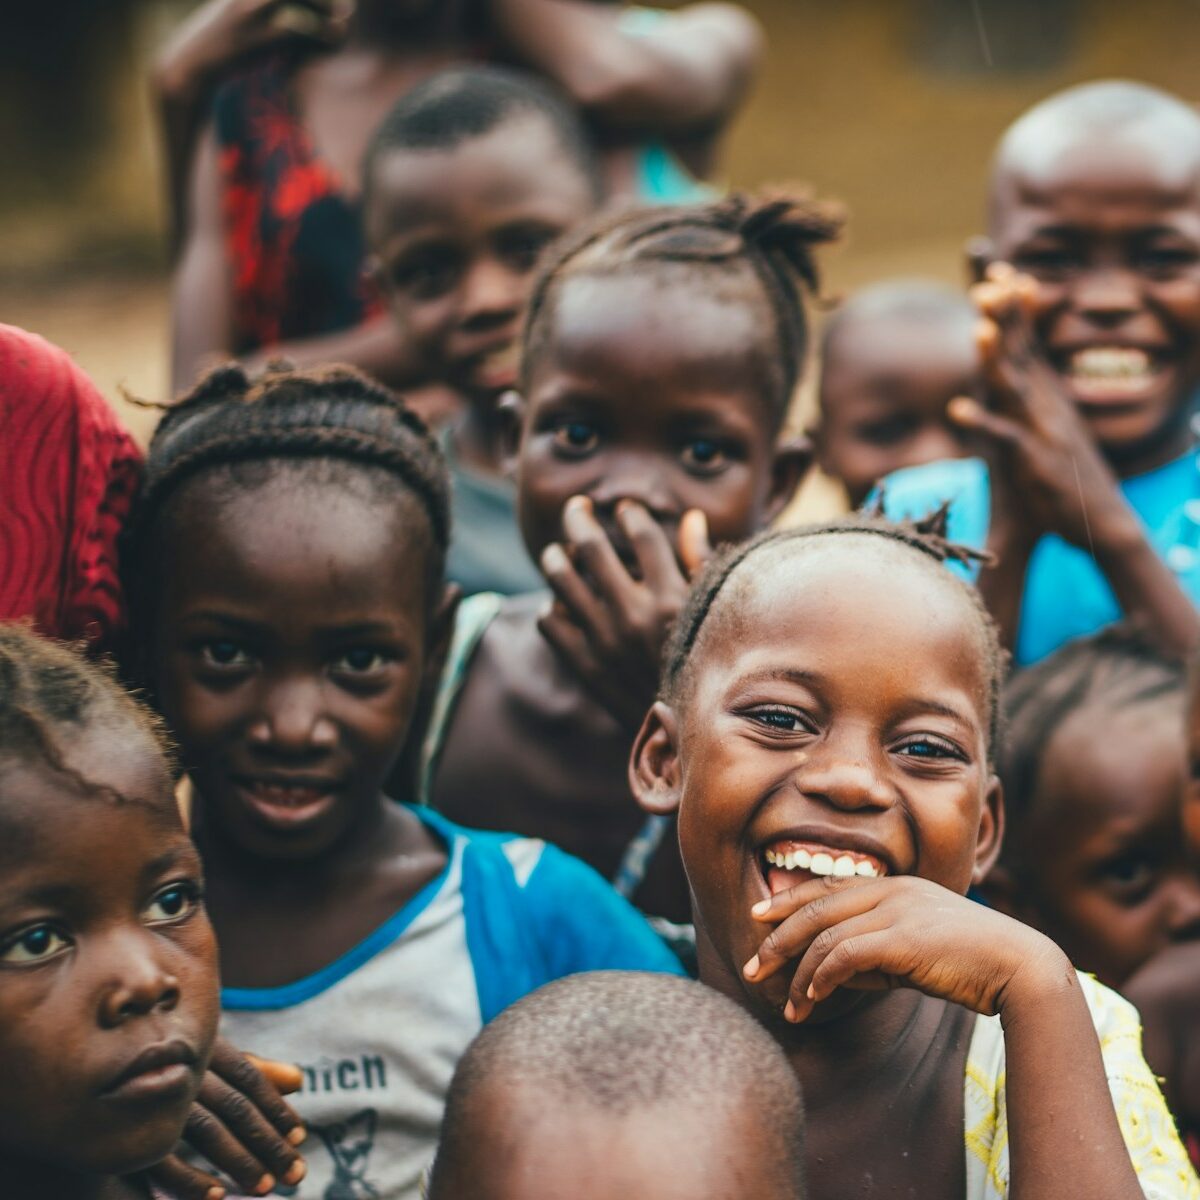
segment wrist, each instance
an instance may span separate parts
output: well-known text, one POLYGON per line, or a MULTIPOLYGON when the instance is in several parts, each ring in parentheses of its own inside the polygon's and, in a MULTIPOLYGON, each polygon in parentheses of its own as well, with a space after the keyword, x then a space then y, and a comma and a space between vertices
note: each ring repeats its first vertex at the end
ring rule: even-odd
POLYGON ((1053 1006, 1056 1000, 1065 1000, 1073 994, 1081 994, 1077 974, 1066 954, 1054 943, 1038 933, 1039 945, 1035 948, 1026 948, 1006 984, 1001 988, 996 1001, 996 1010, 1006 1031, 1026 1013, 1040 1013, 1053 1006))

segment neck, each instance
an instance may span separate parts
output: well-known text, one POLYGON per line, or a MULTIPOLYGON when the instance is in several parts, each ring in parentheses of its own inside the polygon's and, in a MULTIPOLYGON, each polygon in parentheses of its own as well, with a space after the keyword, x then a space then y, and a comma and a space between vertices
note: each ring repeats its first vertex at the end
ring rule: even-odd
POLYGON ((54 1167, 44 1162, 31 1162, 20 1160, 0 1160, 0 1195, 6 1200, 147 1200, 147 1190, 131 1182, 112 1175, 99 1175, 80 1173, 54 1167))
POLYGON ((470 40, 472 24, 465 0, 439 0, 426 6, 426 11, 414 16, 397 13, 395 0, 358 0, 349 24, 347 39, 349 43, 381 49, 409 52, 440 48, 470 40))
POLYGON ((1191 409, 1189 403, 1181 406, 1179 418, 1164 429, 1158 431, 1147 442, 1132 448, 1126 453, 1118 456, 1105 454, 1118 478, 1125 479, 1154 470, 1165 465, 1187 452, 1194 442, 1191 430, 1191 409))

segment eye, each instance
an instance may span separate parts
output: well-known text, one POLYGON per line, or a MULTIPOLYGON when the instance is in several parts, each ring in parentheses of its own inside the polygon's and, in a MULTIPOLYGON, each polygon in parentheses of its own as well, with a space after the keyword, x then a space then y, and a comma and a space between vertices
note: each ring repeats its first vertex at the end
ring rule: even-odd
POLYGON ((685 466, 697 473, 716 473, 727 465, 728 457, 727 448, 715 439, 707 438, 697 438, 687 442, 682 451, 682 456, 685 466))
POLYGON ((566 420, 556 425, 554 429, 554 442, 556 449, 573 456, 580 456, 590 453, 598 446, 599 434, 595 426, 589 422, 577 420, 566 420))
POLYGON ((19 964, 39 963, 51 959, 70 947, 71 943, 50 925, 43 923, 25 928, 0 944, 0 962, 19 964))
POLYGON ((898 746, 897 753, 914 759, 929 760, 949 760, 967 761, 967 756, 956 746, 948 740, 928 735, 918 735, 898 746))
POLYGON ((1140 269, 1150 273, 1168 275, 1184 270, 1197 262, 1197 252, 1183 247, 1162 246, 1146 248, 1137 255, 1135 265, 1140 269))
POLYGON ((918 423, 910 416, 897 414, 859 427, 857 433, 860 440, 876 446, 893 446, 905 440, 915 432, 918 423))
POLYGON ((192 914, 199 907, 201 894, 198 886, 190 882, 180 882, 165 887, 156 894, 147 906, 143 914, 148 924, 163 924, 181 921, 192 914))
POLYGON ((794 709, 772 706, 765 706, 748 710, 744 715, 752 722, 760 727, 773 732, 790 733, 813 733, 812 724, 800 713, 794 709))
POLYGON ((456 283, 461 270, 459 256, 447 247, 430 247, 412 251, 395 262, 388 273, 388 278, 393 288, 399 291, 410 293, 415 299, 434 299, 450 291, 456 283))
POLYGON ((341 655, 333 665, 334 670, 359 675, 371 674, 383 670, 395 657, 377 649, 365 646, 352 648, 341 655))
POLYGON ((527 226, 505 230, 498 239, 498 249, 501 257, 511 266, 522 273, 532 270, 546 246, 558 235, 559 230, 540 226, 527 226))
POLYGON ((1155 877, 1155 864, 1146 854, 1130 852, 1114 857, 1101 866, 1098 873, 1102 881, 1120 898, 1128 902, 1140 900, 1149 891, 1155 877))
POLYGON ((1075 252, 1066 248, 1056 247, 1044 247, 1025 250, 1013 255, 1013 265, 1023 272, 1041 279, 1057 279, 1069 274, 1083 265, 1080 256, 1075 252))
POLYGON ((200 649, 201 656, 206 665, 220 669, 238 668, 249 665, 250 657, 243 647, 228 639, 215 639, 201 644, 200 649))

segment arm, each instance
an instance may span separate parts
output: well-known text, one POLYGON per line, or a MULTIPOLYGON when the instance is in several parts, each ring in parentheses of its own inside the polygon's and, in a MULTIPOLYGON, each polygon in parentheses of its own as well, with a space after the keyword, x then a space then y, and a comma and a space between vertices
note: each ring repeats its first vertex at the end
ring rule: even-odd
POLYGON ((981 575, 980 588, 1009 646, 1014 643, 1026 570, 1034 544, 1043 533, 1052 532, 1091 555, 1113 591, 1126 617, 1152 631, 1166 654, 1188 655, 1200 641, 1200 616, 1167 565, 1158 556, 1080 414, 1061 391, 1051 369, 1034 350, 1028 317, 1026 282, 1009 268, 994 271, 990 281, 973 289, 985 317, 980 338, 988 405, 964 397, 953 400, 947 414, 957 423, 991 442, 996 525, 988 545, 1001 559, 997 567, 981 575))
POLYGON ((762 35, 756 20, 740 6, 723 3, 698 3, 662 16, 661 27, 634 34, 621 27, 621 10, 580 0, 492 0, 490 18, 505 47, 524 64, 549 76, 577 103, 604 125, 623 130, 650 130, 660 134, 679 134, 720 126, 732 115, 748 88, 761 55, 762 35))

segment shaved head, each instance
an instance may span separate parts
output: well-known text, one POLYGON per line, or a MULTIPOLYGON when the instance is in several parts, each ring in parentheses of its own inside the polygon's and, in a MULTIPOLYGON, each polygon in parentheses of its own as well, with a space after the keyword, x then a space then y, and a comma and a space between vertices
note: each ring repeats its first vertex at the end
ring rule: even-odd
POLYGON ((1151 170, 1165 185, 1182 191, 1200 184, 1200 113, 1179 98, 1151 86, 1130 81, 1106 80, 1076 86, 1052 95, 1022 115, 1004 134, 993 160, 990 191, 989 219, 992 237, 1000 237, 1009 206, 1022 189, 1053 189, 1065 178, 1075 178, 1089 171, 1086 152, 1102 144, 1106 162, 1127 158, 1130 172, 1151 170))

